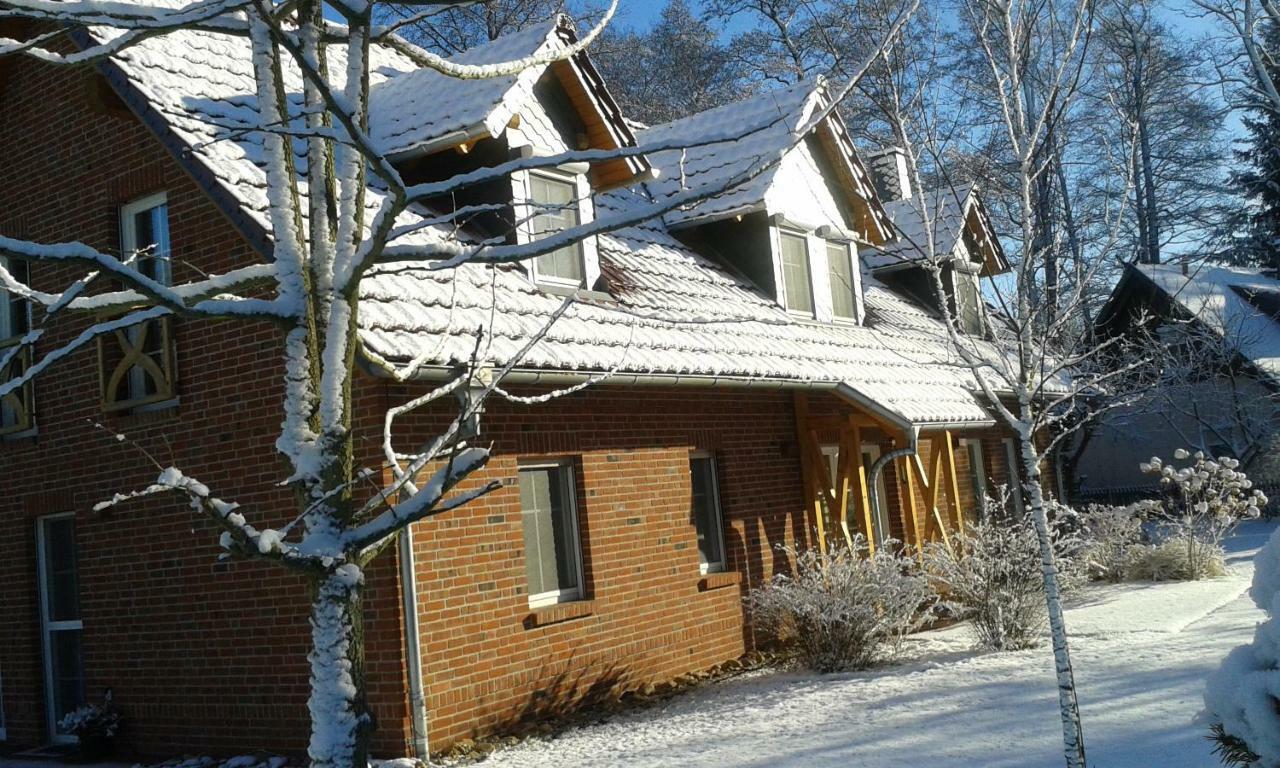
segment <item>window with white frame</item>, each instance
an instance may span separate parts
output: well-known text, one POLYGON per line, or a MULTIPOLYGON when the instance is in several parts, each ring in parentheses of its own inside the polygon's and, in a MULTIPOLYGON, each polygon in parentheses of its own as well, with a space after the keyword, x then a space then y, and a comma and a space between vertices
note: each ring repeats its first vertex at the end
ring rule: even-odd
POLYGON ((968 270, 968 265, 953 269, 951 273, 954 293, 954 310, 959 329, 968 335, 980 335, 983 330, 982 324, 983 310, 977 272, 968 270))
POLYGON ((690 457, 691 489, 691 512, 696 527, 701 572, 705 573, 725 570, 725 563, 722 511, 720 501, 715 460, 714 455, 708 452, 694 452, 690 457))
POLYGON ((826 241, 826 249, 832 313, 835 318, 844 319, 857 319, 857 286, 855 280, 853 257, 853 250, 848 242, 826 241))
MULTIPOLYGON (((170 321, 166 316, 118 330, 111 338, 99 337, 103 406, 107 411, 124 411, 145 407, 158 408, 171 404, 175 395, 170 321)), ((163 285, 171 285, 173 280, 167 199, 166 193, 158 193, 129 202, 120 208, 121 257, 133 264, 141 274, 163 285)))
POLYGON ((45 668, 46 715, 51 739, 56 742, 74 742, 74 736, 59 729, 58 724, 63 717, 83 704, 85 697, 81 643, 83 624, 81 620, 75 518, 70 513, 41 517, 37 522, 37 561, 45 668))
POLYGON ((804 235, 780 230, 780 252, 784 302, 787 310, 812 315, 815 309, 807 240, 804 235))
POLYGON ((982 444, 979 439, 961 439, 961 446, 966 452, 969 468, 969 472, 975 516, 979 519, 985 518, 985 504, 987 496, 986 475, 982 444))
MULTIPOLYGON (((580 225, 583 221, 583 207, 580 201, 579 186, 574 176, 541 171, 528 173, 528 204, 531 210, 529 230, 532 239, 537 240, 580 225)), ((584 286, 586 278, 585 244, 579 240, 536 258, 533 265, 534 279, 540 282, 576 287, 584 286)))
POLYGON ((519 484, 530 607, 536 607, 582 599, 584 595, 581 556, 572 463, 564 461, 524 465, 519 468, 519 484))
MULTIPOLYGON (((9 381, 22 375, 30 363, 30 349, 12 349, 31 328, 31 306, 28 300, 0 288, 0 382, 9 381)), ((28 384, 0 397, 0 436, 24 432, 32 427, 31 388, 28 384)), ((29 285, 28 263, 24 260, 0 258, 0 265, 20 284, 29 285)))
POLYGON ((1023 493, 1019 470, 1020 463, 1018 459, 1019 451, 1014 438, 1004 438, 1002 442, 1004 446, 1009 482, 1008 490, 1013 508, 1017 513, 1022 514, 1024 509, 1023 493))

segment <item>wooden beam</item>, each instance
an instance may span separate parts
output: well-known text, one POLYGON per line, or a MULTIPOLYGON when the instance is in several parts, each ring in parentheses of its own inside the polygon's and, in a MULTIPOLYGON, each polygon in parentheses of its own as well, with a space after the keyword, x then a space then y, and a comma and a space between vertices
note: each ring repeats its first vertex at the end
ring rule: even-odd
MULTIPOLYGON (((963 536, 966 524, 959 487, 953 436, 950 431, 944 431, 945 454, 947 473, 947 479, 956 525, 956 530, 963 536)), ((985 472, 984 468, 980 467, 975 470, 980 473, 985 472)))
POLYGON ((855 463, 856 469, 855 475, 857 486, 857 499, 860 506, 863 529, 866 538, 869 555, 874 555, 876 547, 874 524, 869 493, 867 471, 862 459, 861 445, 862 445, 861 429, 858 422, 851 416, 851 438, 854 449, 852 459, 855 463))
POLYGON ((812 513, 814 519, 820 552, 826 554, 826 544, 825 527, 814 468, 809 447, 811 440, 811 432, 808 426, 809 418, 807 393, 795 392, 793 398, 794 410, 796 422, 797 440, 802 472, 802 484, 804 492, 805 515, 812 513))
POLYGON ((909 517, 909 521, 904 520, 904 536, 909 532, 913 539, 908 544, 914 544, 918 551, 922 551, 923 545, 917 512, 917 505, 915 495, 913 456, 903 456, 901 467, 906 497, 905 503, 901 505, 904 516, 909 517))

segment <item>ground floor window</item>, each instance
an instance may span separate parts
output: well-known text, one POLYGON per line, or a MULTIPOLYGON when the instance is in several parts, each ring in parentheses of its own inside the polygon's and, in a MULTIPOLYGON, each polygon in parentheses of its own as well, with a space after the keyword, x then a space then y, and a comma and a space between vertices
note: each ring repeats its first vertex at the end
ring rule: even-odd
POLYGON ((1006 456, 1008 483, 1008 492, 1010 496, 1010 502, 1014 511, 1021 515, 1024 511, 1023 492, 1019 469, 1020 464, 1018 447, 1014 438, 1004 438, 1003 443, 1006 456))
POLYGON ((566 462, 524 465, 519 468, 519 483, 530 606, 535 607, 582 599, 584 590, 572 463, 566 462))
POLYGON ((972 494, 971 498, 976 518, 982 520, 985 516, 985 506, 987 495, 985 464, 981 439, 961 439, 961 447, 966 452, 969 468, 969 477, 972 494))
POLYGON ((725 563, 722 514, 714 455, 706 452, 696 452, 690 456, 691 490, 691 513, 696 527, 701 573, 725 570, 725 563))
POLYGON ((71 513, 40 518, 37 523, 38 571, 45 673, 46 705, 51 739, 56 742, 74 741, 74 737, 59 731, 57 724, 67 713, 82 705, 85 699, 83 667, 81 649, 82 624, 79 599, 78 566, 75 519, 71 513))

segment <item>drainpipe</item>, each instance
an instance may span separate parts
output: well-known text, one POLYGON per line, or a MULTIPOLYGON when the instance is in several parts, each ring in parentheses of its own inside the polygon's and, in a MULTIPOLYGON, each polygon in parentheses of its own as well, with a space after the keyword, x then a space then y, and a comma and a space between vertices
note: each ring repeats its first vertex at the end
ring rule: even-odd
POLYGON ((399 540, 402 591, 405 622, 405 643, 414 753, 417 758, 425 763, 430 764, 430 757, 427 724, 427 711, 422 664, 415 564, 413 548, 412 526, 407 526, 401 531, 399 540))
MULTIPOLYGON (((878 483, 883 470, 889 463, 898 458, 908 456, 912 456, 919 460, 917 452, 918 444, 918 429, 914 428, 908 430, 909 446, 893 450, 881 455, 872 465, 868 482, 869 489, 874 489, 878 487, 878 483)), ((879 520, 881 512, 879 494, 873 491, 868 494, 871 505, 873 519, 879 520)))

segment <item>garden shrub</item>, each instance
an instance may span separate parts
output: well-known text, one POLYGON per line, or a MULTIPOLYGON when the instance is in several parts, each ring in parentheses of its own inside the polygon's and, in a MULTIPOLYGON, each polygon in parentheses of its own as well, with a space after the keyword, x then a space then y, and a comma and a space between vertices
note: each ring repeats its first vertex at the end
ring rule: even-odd
POLYGON ((904 636, 923 627, 938 598, 913 559, 896 554, 896 543, 888 542, 869 557, 865 550, 865 540, 856 536, 853 550, 843 545, 825 554, 815 550, 783 549, 796 562, 794 575, 780 574, 745 598, 756 625, 795 651, 800 663, 813 670, 823 673, 864 669, 898 654, 904 636))

